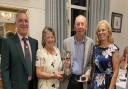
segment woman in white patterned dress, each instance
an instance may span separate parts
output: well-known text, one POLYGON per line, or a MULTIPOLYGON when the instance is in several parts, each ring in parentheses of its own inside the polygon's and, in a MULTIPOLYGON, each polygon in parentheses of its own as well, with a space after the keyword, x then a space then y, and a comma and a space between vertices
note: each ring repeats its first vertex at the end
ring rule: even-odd
POLYGON ((60 53, 57 47, 55 47, 55 33, 52 28, 48 27, 45 27, 42 33, 42 44, 43 48, 38 49, 37 52, 36 68, 36 72, 38 79, 38 89, 58 89, 59 87, 60 80, 64 77, 63 76, 61 70, 62 66, 62 62, 61 60, 60 53))

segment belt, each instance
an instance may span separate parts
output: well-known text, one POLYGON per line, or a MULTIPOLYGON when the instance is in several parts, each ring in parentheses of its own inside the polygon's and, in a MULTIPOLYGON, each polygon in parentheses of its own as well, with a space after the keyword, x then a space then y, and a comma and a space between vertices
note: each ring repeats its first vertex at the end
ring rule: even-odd
POLYGON ((79 80, 81 75, 71 74, 71 77, 69 77, 73 80, 79 80))

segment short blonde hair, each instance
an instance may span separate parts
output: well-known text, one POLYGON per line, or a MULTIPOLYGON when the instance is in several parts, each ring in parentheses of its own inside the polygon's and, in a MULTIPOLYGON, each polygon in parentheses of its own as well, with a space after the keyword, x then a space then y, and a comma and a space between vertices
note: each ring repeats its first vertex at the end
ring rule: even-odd
MULTIPOLYGON (((105 24, 108 29, 109 36, 108 39, 109 42, 112 43, 114 42, 112 36, 112 29, 109 23, 105 20, 101 20, 98 24, 96 30, 96 35, 97 35, 99 28, 101 25, 101 24, 105 24)), ((101 43, 99 39, 98 40, 98 36, 96 36, 96 43, 99 44, 101 43)))
POLYGON ((18 15, 23 13, 24 14, 27 16, 26 11, 25 9, 22 9, 18 10, 18 11, 16 15, 16 19, 18 16, 18 15))
MULTIPOLYGON (((53 35, 55 39, 55 31, 50 27, 46 26, 45 27, 42 32, 42 46, 45 47, 46 43, 46 34, 47 32, 51 32, 53 35)), ((55 40, 55 41, 56 41, 57 40, 55 40)))

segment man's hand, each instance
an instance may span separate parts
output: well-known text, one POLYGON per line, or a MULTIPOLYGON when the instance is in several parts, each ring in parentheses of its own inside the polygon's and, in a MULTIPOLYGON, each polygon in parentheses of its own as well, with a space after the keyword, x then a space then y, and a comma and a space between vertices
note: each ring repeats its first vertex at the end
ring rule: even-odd
POLYGON ((83 78, 83 82, 85 78, 85 82, 91 81, 90 80, 90 76, 86 75, 82 75, 81 78, 82 80, 83 78))

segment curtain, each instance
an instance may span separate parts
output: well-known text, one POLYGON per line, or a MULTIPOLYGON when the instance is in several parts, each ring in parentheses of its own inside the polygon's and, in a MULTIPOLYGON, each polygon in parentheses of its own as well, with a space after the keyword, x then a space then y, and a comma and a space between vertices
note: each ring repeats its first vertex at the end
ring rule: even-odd
MULTIPOLYGON (((45 3, 46 12, 45 14, 46 16, 45 21, 46 25, 51 27, 55 30, 56 38, 56 44, 59 49, 62 50, 63 42, 64 38, 68 37, 67 36, 68 28, 68 21, 66 16, 68 16, 68 14, 65 8, 66 8, 66 5, 65 5, 68 0, 46 0, 45 3)), ((104 19, 108 21, 109 21, 109 14, 110 0, 88 0, 88 31, 87 35, 90 37, 95 41, 95 30, 97 25, 100 20, 104 19)))
POLYGON ((62 50, 63 42, 63 41, 66 36, 66 32, 65 19, 65 0, 47 0, 45 1, 46 5, 45 3, 46 7, 45 5, 46 11, 46 15, 45 13, 46 17, 45 22, 46 26, 49 26, 53 28, 55 32, 56 36, 56 44, 59 49, 62 50))
POLYGON ((88 24, 89 28, 88 26, 88 35, 94 40, 95 40, 95 36, 96 36, 95 32, 96 28, 97 25, 100 20, 104 19, 108 21, 109 21, 109 14, 110 0, 89 0, 89 13, 88 18, 89 16, 88 24))

